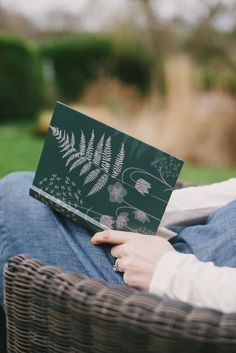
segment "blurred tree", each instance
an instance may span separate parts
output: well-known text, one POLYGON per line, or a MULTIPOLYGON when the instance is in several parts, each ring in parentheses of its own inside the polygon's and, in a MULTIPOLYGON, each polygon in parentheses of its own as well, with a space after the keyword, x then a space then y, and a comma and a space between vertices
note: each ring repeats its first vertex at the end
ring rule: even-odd
POLYGON ((226 2, 220 1, 214 4, 207 0, 204 4, 204 9, 203 14, 194 25, 191 26, 187 38, 184 42, 184 47, 190 54, 195 61, 201 66, 202 74, 202 78, 200 82, 200 87, 209 90, 216 89, 225 90, 232 93, 236 93, 236 55, 235 46, 236 38, 232 34, 232 30, 229 25, 229 18, 234 19, 235 23, 236 23, 235 17, 231 16, 236 13, 236 6, 233 6, 226 2))
POLYGON ((44 39, 55 37, 58 37, 62 35, 66 35, 75 34, 83 32, 86 32, 85 27, 86 29, 86 22, 89 18, 89 17, 93 16, 96 0, 87 0, 84 4, 79 11, 73 12, 69 11, 67 6, 62 7, 58 8, 56 6, 50 11, 46 14, 43 28, 41 28, 40 37, 44 39))
POLYGON ((76 14, 60 9, 54 9, 48 13, 48 20, 44 28, 44 34, 47 34, 47 36, 51 36, 53 33, 57 33, 57 35, 62 34, 74 34, 74 33, 82 31, 82 23, 80 14, 76 13, 76 14))
POLYGON ((34 24, 29 19, 24 16, 23 15, 11 10, 11 11, 6 10, 0 3, 0 31, 9 33, 14 34, 22 35, 27 37, 34 38, 37 36, 38 30, 34 24))
POLYGON ((162 24, 161 20, 156 11, 153 10, 152 4, 152 0, 136 0, 141 8, 145 16, 146 24, 147 37, 149 45, 149 50, 152 52, 155 59, 153 62, 152 71, 152 75, 151 90, 154 97, 165 90, 164 73, 163 69, 164 55, 165 44, 167 40, 168 34, 167 28, 162 24))
POLYGON ((228 6, 221 1, 217 2, 216 4, 212 5, 207 1, 204 15, 203 15, 189 33, 189 36, 186 42, 186 47, 197 61, 204 65, 211 64, 218 64, 220 63, 234 68, 236 63, 233 54, 232 56, 231 44, 227 38, 226 33, 219 28, 215 24, 217 17, 228 10, 228 6))
POLYGON ((5 12, 2 6, 1 5, 0 3, 0 28, 4 28, 5 24, 5 12))

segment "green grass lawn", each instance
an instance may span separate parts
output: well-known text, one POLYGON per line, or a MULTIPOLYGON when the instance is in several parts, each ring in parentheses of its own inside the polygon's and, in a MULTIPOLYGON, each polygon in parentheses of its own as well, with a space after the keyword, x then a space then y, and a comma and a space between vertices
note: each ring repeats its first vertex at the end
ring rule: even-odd
MULTIPOLYGON (((21 122, 19 123, 15 123, 11 125, 0 125, 0 177, 2 177, 10 172, 28 170, 32 171, 36 169, 42 148, 44 139, 36 136, 33 133, 35 122, 21 122)), ((186 181, 191 181, 202 184, 225 180, 231 177, 236 177, 236 168, 234 169, 208 168, 203 166, 193 165, 186 163, 185 164, 179 178, 186 181)))
POLYGON ((0 177, 14 171, 25 170, 35 170, 39 159, 43 144, 43 139, 35 136, 33 133, 34 126, 34 122, 28 123, 23 122, 19 123, 15 123, 14 125, 0 125, 0 177))

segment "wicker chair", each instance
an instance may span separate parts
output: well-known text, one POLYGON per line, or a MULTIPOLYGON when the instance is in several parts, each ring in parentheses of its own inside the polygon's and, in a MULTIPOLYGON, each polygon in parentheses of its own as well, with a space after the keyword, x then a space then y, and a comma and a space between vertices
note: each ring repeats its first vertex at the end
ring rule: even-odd
POLYGON ((126 288, 110 286, 100 281, 93 280, 77 275, 68 273, 61 269, 50 266, 46 266, 26 256, 19 256, 9 259, 4 271, 5 291, 5 305, 7 321, 8 340, 8 353, 52 353, 102 352, 171 353, 177 352, 186 353, 205 352, 210 353, 217 352, 236 353, 236 313, 226 314, 213 310, 197 308, 190 305, 126 288))

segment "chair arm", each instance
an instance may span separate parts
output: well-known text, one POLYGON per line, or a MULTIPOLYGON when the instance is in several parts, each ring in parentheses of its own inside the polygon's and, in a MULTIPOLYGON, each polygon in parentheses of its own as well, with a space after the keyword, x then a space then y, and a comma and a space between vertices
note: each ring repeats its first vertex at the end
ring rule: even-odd
POLYGON ((9 259, 4 270, 5 292, 5 304, 8 333, 8 353, 23 352, 97 352, 104 353, 117 352, 168 353, 223 352, 232 353, 236 351, 236 313, 226 314, 213 310, 198 308, 181 302, 159 297, 142 292, 119 286, 114 287, 100 281, 73 274, 52 266, 46 266, 26 256, 18 256, 9 259))

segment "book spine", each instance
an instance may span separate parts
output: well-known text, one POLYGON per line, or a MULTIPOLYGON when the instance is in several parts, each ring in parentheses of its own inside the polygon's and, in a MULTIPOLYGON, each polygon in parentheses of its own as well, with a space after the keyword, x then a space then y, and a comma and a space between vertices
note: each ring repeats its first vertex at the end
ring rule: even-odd
POLYGON ((32 185, 29 192, 29 195, 54 209, 56 211, 85 227, 88 228, 94 232, 102 231, 106 229, 107 229, 100 224, 95 220, 78 210, 49 194, 36 187, 32 185))

